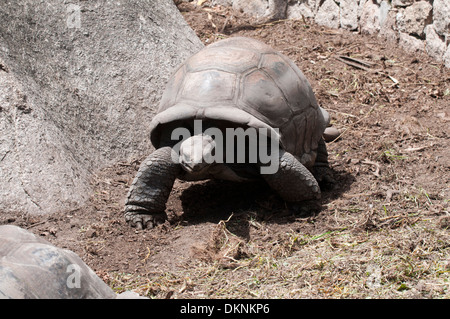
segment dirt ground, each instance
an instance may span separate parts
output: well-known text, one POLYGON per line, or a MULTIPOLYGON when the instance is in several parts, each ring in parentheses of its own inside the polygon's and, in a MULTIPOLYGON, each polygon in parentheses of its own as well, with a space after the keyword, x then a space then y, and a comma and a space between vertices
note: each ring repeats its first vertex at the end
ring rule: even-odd
POLYGON ((118 292, 130 289, 153 298, 450 298, 450 158, 450 71, 424 55, 410 55, 377 37, 320 27, 307 20, 295 20, 258 24, 250 18, 221 7, 198 7, 184 3, 179 5, 180 11, 205 44, 232 36, 246 36, 260 39, 293 59, 310 81, 319 103, 330 112, 333 126, 342 132, 340 139, 327 144, 330 164, 337 182, 333 189, 324 190, 318 212, 298 213, 291 209, 264 184, 238 184, 216 181, 190 183, 176 181, 167 206, 169 221, 155 229, 136 230, 125 223, 122 210, 126 193, 142 159, 121 163, 98 172, 92 182, 94 190, 88 206, 73 212, 48 216, 30 216, 19 214, 0 214, 0 224, 14 224, 28 229, 58 246, 73 250, 104 280, 118 292))

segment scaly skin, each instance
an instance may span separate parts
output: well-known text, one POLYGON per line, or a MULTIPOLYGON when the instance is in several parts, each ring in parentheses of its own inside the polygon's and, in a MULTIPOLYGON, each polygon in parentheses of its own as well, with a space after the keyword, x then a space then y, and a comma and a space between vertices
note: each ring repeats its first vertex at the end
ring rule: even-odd
MULTIPOLYGON (((125 219, 131 226, 139 228, 152 228, 162 223, 166 220, 165 210, 167 201, 175 180, 182 170, 178 161, 171 147, 167 146, 159 149, 154 152, 144 160, 129 190, 125 208, 125 219)), ((322 139, 319 144, 318 155, 316 163, 312 169, 316 177, 294 156, 284 150, 280 150, 278 171, 273 174, 261 174, 272 189, 278 193, 286 202, 297 203, 304 201, 319 199, 321 195, 318 180, 326 183, 332 181, 329 169, 325 144, 322 139)))
POLYGON ((320 198, 320 189, 316 180, 310 171, 295 157, 291 154, 280 149, 279 166, 278 171, 274 174, 262 174, 263 177, 272 189, 274 189, 286 202, 298 202, 307 200, 318 199, 320 198))
POLYGON ((173 184, 181 169, 178 161, 173 161, 172 147, 162 147, 154 152, 143 161, 129 190, 125 207, 125 219, 131 226, 139 229, 146 228, 152 228, 162 223, 166 220, 165 210, 167 200, 170 194, 173 184))

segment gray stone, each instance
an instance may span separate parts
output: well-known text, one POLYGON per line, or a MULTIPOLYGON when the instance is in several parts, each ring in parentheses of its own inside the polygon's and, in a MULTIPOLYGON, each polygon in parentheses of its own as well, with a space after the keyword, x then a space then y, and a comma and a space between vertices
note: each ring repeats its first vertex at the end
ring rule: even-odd
POLYGON ((424 41, 420 40, 413 36, 411 36, 405 33, 400 32, 399 35, 399 46, 403 48, 406 51, 410 53, 415 53, 424 52, 424 45, 425 47, 424 41))
POLYGON ((390 42, 396 43, 398 40, 399 34, 398 36, 398 31, 396 25, 396 15, 395 11, 390 11, 386 14, 388 15, 383 19, 383 23, 380 27, 379 36, 385 39, 390 42))
POLYGON ((445 66, 448 68, 450 68, 450 45, 448 46, 447 47, 446 53, 445 53, 443 58, 445 66))
POLYGON ((363 6, 361 11, 360 22, 360 27, 361 33, 372 34, 376 33, 380 30, 379 7, 370 0, 365 2, 363 6))
POLYGON ((447 37, 447 40, 450 39, 450 0, 434 0, 433 5, 433 22, 434 30, 441 36, 447 37))
POLYGON ((406 7, 413 4, 415 0, 392 0, 392 6, 395 7, 406 7))
POLYGON ((438 61, 443 61, 443 56, 446 50, 446 46, 445 43, 439 36, 435 31, 433 25, 428 25, 425 27, 426 41, 426 52, 432 57, 438 61))
POLYGON ((288 0, 269 0, 269 5, 267 13, 265 15, 268 19, 275 20, 285 19, 286 18, 287 10, 288 0))
POLYGON ((287 18, 290 19, 302 19, 302 17, 307 18, 314 18, 315 15, 314 8, 309 7, 307 3, 294 3, 287 6, 287 18))
MULTIPOLYGON (((318 11, 320 6, 322 5, 324 1, 322 0, 299 0, 301 3, 302 1, 304 2, 311 8, 315 15, 318 11)), ((337 0, 336 3, 339 3, 337 0)))
POLYGON ((424 29, 426 25, 432 22, 432 7, 430 3, 425 1, 416 2, 404 9, 400 9, 397 15, 397 24, 399 31, 412 35, 416 35, 420 37, 424 37, 424 29))
POLYGON ((16 211, 34 213, 48 213, 72 210, 82 206, 90 195, 90 178, 95 171, 108 165, 148 153, 150 146, 147 126, 156 111, 163 88, 173 69, 191 54, 201 48, 202 44, 185 21, 171 0, 135 1, 83 1, 76 4, 55 0, 44 1, 18 0, 0 5, 0 58, 3 66, 0 70, 0 206, 0 212, 16 211))
POLYGON ((263 17, 268 12, 269 6, 269 1, 267 0, 234 0, 232 6, 233 9, 237 11, 257 17, 263 17))
POLYGON ((356 30, 358 27, 358 0, 341 0, 340 3, 340 24, 342 28, 352 30, 356 30))
POLYGON ((331 28, 335 28, 335 29, 339 28, 340 24, 340 20, 339 7, 333 0, 325 0, 325 1, 320 7, 315 17, 315 21, 317 24, 325 26, 331 28))
POLYGON ((391 5, 387 1, 383 1, 380 3, 379 18, 380 24, 380 28, 382 28, 388 18, 389 13, 391 9, 391 5))
POLYGON ((362 15, 363 9, 364 6, 367 1, 368 0, 359 0, 359 2, 357 10, 358 19, 360 19, 361 15, 362 15))

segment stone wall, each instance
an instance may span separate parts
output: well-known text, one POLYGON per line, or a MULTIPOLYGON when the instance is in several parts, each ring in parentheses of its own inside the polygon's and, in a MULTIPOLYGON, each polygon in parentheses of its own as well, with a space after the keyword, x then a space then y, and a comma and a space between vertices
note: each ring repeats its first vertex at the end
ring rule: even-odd
MULTIPOLYGON (((318 24, 333 28, 341 28, 353 31, 358 31, 364 34, 377 34, 382 37, 399 44, 405 50, 413 53, 418 52, 425 52, 438 61, 445 63, 446 67, 450 67, 450 0, 284 0, 289 2, 284 16, 291 19, 311 18, 318 24)), ((216 0, 212 3, 229 4, 241 11, 261 17, 270 15, 269 10, 269 3, 276 0, 216 0)))

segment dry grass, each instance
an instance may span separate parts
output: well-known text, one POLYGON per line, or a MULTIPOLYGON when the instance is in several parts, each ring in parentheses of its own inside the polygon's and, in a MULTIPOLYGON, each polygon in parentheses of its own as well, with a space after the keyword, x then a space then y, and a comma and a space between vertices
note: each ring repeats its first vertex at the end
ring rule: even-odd
MULTIPOLYGON (((195 248, 195 253, 203 255, 189 268, 177 271, 149 273, 145 276, 137 276, 129 274, 110 274, 108 282, 117 291, 132 289, 143 295, 155 298, 420 298, 449 298, 450 263, 448 221, 439 221, 438 225, 431 219, 423 218, 407 225, 399 226, 397 224, 408 223, 408 215, 401 218, 379 218, 376 222, 373 215, 357 219, 355 224, 348 224, 349 219, 343 216, 345 227, 314 235, 293 231, 285 233, 278 233, 276 237, 263 242, 260 238, 246 242, 231 233, 227 228, 227 222, 221 221, 213 232, 207 248, 195 248), (360 228, 373 228, 377 230, 363 231, 360 228)), ((261 233, 270 232, 271 225, 253 220, 250 224, 261 233)), ((351 211, 336 213, 335 217, 353 213, 354 206, 351 211)))
POLYGON ((323 210, 316 216, 305 217, 294 216, 281 224, 265 219, 251 211, 242 212, 216 224, 210 232, 210 238, 203 243, 192 247, 191 260, 184 269, 150 272, 137 275, 112 272, 105 278, 116 291, 131 289, 152 298, 450 298, 450 225, 448 177, 448 130, 443 129, 438 119, 448 119, 445 107, 449 102, 448 71, 432 63, 425 65, 397 50, 387 51, 373 39, 361 39, 353 35, 324 30, 304 21, 283 21, 277 24, 252 26, 246 19, 241 27, 236 15, 230 17, 228 10, 192 8, 185 4, 183 14, 204 42, 211 42, 235 32, 261 39, 291 57, 301 68, 312 83, 318 98, 331 114, 334 126, 342 131, 341 138, 328 146, 332 166, 347 188, 337 195, 326 195, 323 210), (345 66, 344 55, 354 63, 366 60, 364 67, 345 66), (250 230, 247 237, 236 234, 240 224, 246 224, 250 230))

